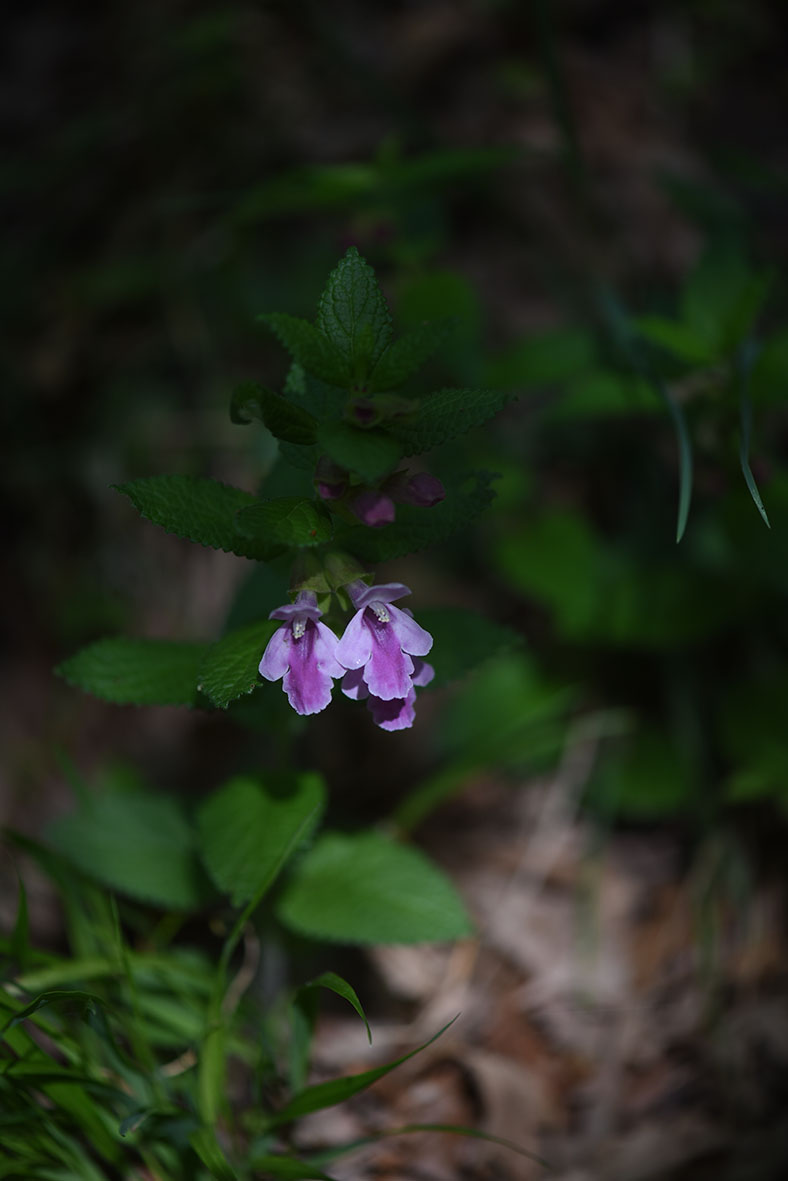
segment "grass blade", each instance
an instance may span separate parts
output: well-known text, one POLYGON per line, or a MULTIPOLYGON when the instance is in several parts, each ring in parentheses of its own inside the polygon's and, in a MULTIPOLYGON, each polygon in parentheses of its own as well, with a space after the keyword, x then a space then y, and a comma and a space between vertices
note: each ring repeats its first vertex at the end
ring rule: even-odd
POLYGON ((743 344, 737 355, 736 362, 740 400, 740 437, 739 456, 741 468, 746 485, 755 505, 767 527, 771 528, 770 523, 749 462, 752 420, 752 407, 749 395, 749 377, 756 355, 755 346, 751 340, 743 344))

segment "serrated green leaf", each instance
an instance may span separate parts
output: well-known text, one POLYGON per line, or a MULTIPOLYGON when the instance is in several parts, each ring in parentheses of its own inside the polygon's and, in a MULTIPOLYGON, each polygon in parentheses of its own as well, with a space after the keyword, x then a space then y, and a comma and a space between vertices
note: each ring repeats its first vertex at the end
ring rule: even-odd
POLYGON ((393 468, 402 456, 402 449, 397 440, 379 430, 364 430, 342 422, 322 424, 317 433, 318 443, 333 461, 343 468, 358 475, 366 482, 372 482, 385 474, 393 468))
POLYGON ((251 544, 273 548, 320 545, 330 540, 333 533, 333 522, 330 514, 321 502, 300 497, 280 497, 267 500, 256 500, 253 504, 241 509, 236 516, 236 528, 241 535, 252 539, 251 544))
POLYGON ((164 475, 144 478, 115 486, 116 490, 128 496, 142 516, 173 534, 206 546, 253 559, 268 560, 282 549, 257 540, 245 539, 235 529, 235 515, 244 508, 257 503, 257 498, 250 493, 208 478, 177 475, 164 475))
POLYGON ((375 563, 402 556, 441 542, 457 530, 467 527, 472 518, 493 502, 494 493, 490 485, 493 478, 489 473, 480 472, 475 474, 475 481, 470 487, 462 486, 447 490, 446 499, 435 506, 428 508, 405 505, 397 506, 396 520, 391 524, 374 529, 359 525, 337 530, 334 543, 358 556, 361 560, 375 563))
POLYGON ((356 247, 350 247, 344 257, 330 275, 319 302, 317 327, 341 355, 346 363, 352 381, 361 382, 370 374, 389 344, 392 333, 390 313, 371 266, 361 257, 356 247))
POLYGON ((308 1087, 292 1098, 285 1108, 268 1121, 268 1127, 276 1127, 294 1120, 312 1112, 336 1105, 365 1089, 400 1065, 417 1055, 432 1044, 455 1022, 456 1016, 445 1025, 432 1037, 413 1050, 390 1063, 355 1075, 335 1079, 308 1087))
POLYGON ((463 389, 441 389, 420 400, 410 416, 392 423, 390 431, 401 444, 406 455, 415 455, 429 450, 479 425, 502 409, 510 399, 510 395, 502 391, 463 389))
POLYGON ((125 637, 114 637, 97 641, 81 650, 58 666, 56 672, 72 685, 103 699, 118 704, 161 705, 193 705, 196 701, 198 672, 207 649, 205 644, 125 637))
POLYGON ((345 351, 339 348, 330 336, 308 321, 283 313, 266 313, 257 318, 271 329, 293 358, 306 372, 336 387, 343 387, 349 384, 352 374, 345 351))
POLYGON ((513 630, 474 611, 463 608, 447 607, 419 609, 418 621, 433 637, 433 648, 428 659, 435 669, 434 687, 445 684, 463 676, 487 660, 506 650, 522 644, 522 636, 513 630))
POLYGON ((428 360, 430 356, 446 342, 457 327, 459 321, 454 317, 446 317, 418 326, 392 342, 380 358, 368 378, 368 387, 372 390, 393 390, 398 388, 428 360))
POLYGON ((294 930, 319 939, 355 943, 407 943, 453 939, 469 934, 471 930, 466 911, 452 885, 440 870, 415 848, 398 844, 377 833, 369 832, 352 835, 333 833, 323 835, 296 866, 278 904, 277 913, 283 923, 294 930))
POLYGON ((229 894, 234 905, 240 905, 262 894, 268 888, 298 845, 308 837, 318 820, 325 802, 325 788, 319 776, 307 772, 288 785, 289 790, 277 792, 249 777, 240 777, 232 780, 202 804, 197 818, 201 855, 211 877, 222 891, 229 894))
POLYGON ((198 686, 218 708, 226 709, 231 701, 252 691, 258 683, 258 667, 264 650, 272 634, 280 624, 274 620, 259 621, 231 632, 207 649, 199 671, 198 686))
POLYGON ((176 801, 169 797, 137 789, 107 792, 92 797, 77 811, 58 819, 49 832, 51 844, 81 870, 113 889, 144 901, 180 910, 190 910, 202 904, 209 895, 194 852, 192 831, 176 801))
POLYGON ((308 445, 314 442, 317 423, 313 416, 300 407, 253 381, 246 381, 235 387, 231 396, 230 415, 232 422, 245 425, 255 419, 261 421, 276 438, 300 445, 308 445))

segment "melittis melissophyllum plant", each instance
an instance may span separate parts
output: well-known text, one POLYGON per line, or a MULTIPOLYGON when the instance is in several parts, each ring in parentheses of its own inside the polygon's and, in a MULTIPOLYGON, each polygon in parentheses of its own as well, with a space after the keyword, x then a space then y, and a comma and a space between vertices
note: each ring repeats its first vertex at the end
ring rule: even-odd
POLYGON ((388 306, 370 265, 351 247, 327 280, 314 323, 281 312, 259 317, 291 354, 292 363, 281 393, 249 380, 233 391, 229 413, 236 424, 262 423, 278 442, 277 470, 289 469, 288 487, 301 487, 302 495, 274 496, 259 495, 206 478, 169 475, 137 479, 119 486, 144 517, 181 537, 289 571, 289 601, 260 603, 260 621, 233 631, 212 645, 120 640, 101 640, 65 663, 60 671, 71 681, 112 701, 227 705, 265 680, 279 681, 296 713, 309 716, 329 707, 336 688, 350 699, 366 702, 373 721, 384 730, 400 730, 413 724, 416 690, 432 680, 435 655, 431 635, 399 601, 411 591, 398 581, 375 585, 374 566, 440 542, 465 525, 493 498, 488 473, 473 473, 443 483, 423 456, 498 412, 508 395, 493 390, 445 389, 414 395, 407 384, 456 327, 448 318, 425 323, 395 339, 388 306))

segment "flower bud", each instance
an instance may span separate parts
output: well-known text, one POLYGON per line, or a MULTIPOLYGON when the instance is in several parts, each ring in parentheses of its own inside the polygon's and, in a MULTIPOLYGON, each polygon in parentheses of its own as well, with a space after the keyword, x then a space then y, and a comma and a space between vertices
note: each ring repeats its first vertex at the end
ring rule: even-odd
POLYGON ((370 527, 380 527, 395 521, 395 506, 391 498, 380 491, 366 490, 354 498, 350 505, 351 510, 364 524, 370 527))

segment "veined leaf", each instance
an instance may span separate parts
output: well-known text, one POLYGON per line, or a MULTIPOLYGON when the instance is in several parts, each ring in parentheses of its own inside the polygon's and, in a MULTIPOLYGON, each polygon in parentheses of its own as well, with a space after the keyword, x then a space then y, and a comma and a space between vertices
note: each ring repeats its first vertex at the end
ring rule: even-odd
POLYGON ((258 683, 258 667, 268 641, 280 623, 270 620, 263 620, 232 631, 208 648, 201 663, 198 678, 200 692, 204 692, 218 708, 226 709, 231 701, 252 691, 258 683))
POLYGON ((471 929, 464 906, 446 876, 417 849, 396 843, 373 831, 357 834, 328 833, 321 836, 295 867, 278 904, 277 915, 290 928, 316 938, 351 943, 408 943, 453 939, 469 934, 471 929))
POLYGON ((334 386, 343 387, 348 385, 352 376, 348 357, 332 338, 308 321, 283 313, 266 313, 257 318, 271 329, 293 358, 307 372, 334 386))
POLYGON ((391 317, 373 270, 354 247, 350 247, 344 257, 330 275, 319 302, 317 326, 343 358, 353 381, 362 382, 374 368, 388 346, 392 336, 391 317))
POLYGON ((260 420, 276 438, 300 445, 308 445, 314 442, 317 423, 312 415, 281 396, 253 381, 247 381, 236 386, 231 397, 230 414, 232 422, 245 425, 255 419, 260 420))
POLYGON ((104 700, 119 704, 156 705, 192 705, 196 702, 198 672, 207 649, 206 644, 126 637, 101 639, 82 649, 59 665, 56 672, 71 684, 104 700))
POLYGON ((244 538, 235 528, 236 514, 241 510, 257 503, 257 498, 250 493, 215 480, 199 477, 176 475, 163 475, 144 478, 115 486, 118 491, 128 496, 142 516, 171 533, 203 545, 253 559, 268 560, 280 552, 282 547, 256 539, 244 538))
POLYGON ((502 409, 510 399, 510 395, 503 391, 464 389, 441 389, 419 400, 412 414, 392 424, 390 431, 402 445, 405 454, 412 455, 427 451, 479 425, 502 409))
POLYGON ((391 470, 402 456, 402 449, 397 440, 379 430, 364 430, 342 422, 322 424, 317 433, 318 442, 332 460, 341 467, 357 474, 366 482, 372 482, 391 470))
POLYGON ((202 905, 210 895, 210 889, 202 874, 195 854, 192 830, 176 801, 170 797, 139 789, 103 792, 92 797, 76 811, 59 818, 51 828, 49 838, 54 848, 81 870, 113 889, 143 901, 179 910, 190 910, 202 905))
POLYGON ((240 777, 232 780, 206 800, 199 809, 197 820, 202 858, 213 880, 222 891, 230 895, 233 905, 240 905, 263 894, 273 881, 287 860, 312 831, 320 816, 325 802, 325 790, 322 778, 306 772, 287 785, 290 790, 274 791, 251 777, 240 777))
POLYGON ((456 317, 445 317, 420 325, 391 342, 378 361, 368 379, 370 390, 393 390, 398 388, 429 359, 436 350, 442 346, 456 329, 459 322, 456 317))
POLYGON ((250 539, 249 544, 271 550, 278 550, 284 547, 320 545, 330 540, 333 532, 333 524, 329 512, 321 502, 300 497, 280 497, 267 500, 255 500, 253 504, 243 507, 236 516, 236 528, 239 534, 250 539))

